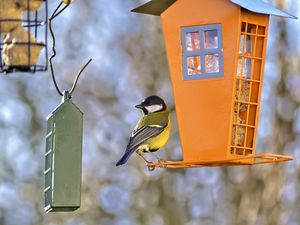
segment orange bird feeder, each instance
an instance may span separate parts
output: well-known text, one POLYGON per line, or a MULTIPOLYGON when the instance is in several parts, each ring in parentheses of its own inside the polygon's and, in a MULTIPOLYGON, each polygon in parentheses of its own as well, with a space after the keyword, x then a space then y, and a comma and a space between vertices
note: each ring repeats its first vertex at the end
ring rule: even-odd
POLYGON ((256 144, 258 121, 260 107, 267 39, 269 30, 269 21, 270 15, 291 18, 295 17, 278 9, 271 5, 260 0, 153 0, 131 11, 139 13, 154 15, 161 17, 173 90, 184 161, 169 161, 148 164, 149 167, 178 168, 247 165, 280 162, 294 159, 288 156, 269 154, 256 154, 255 148, 256 144))

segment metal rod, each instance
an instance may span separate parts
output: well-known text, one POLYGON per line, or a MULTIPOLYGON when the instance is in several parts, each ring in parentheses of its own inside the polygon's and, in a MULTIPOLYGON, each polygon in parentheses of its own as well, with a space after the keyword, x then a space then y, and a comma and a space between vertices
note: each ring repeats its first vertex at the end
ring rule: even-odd
POLYGON ((89 59, 89 60, 82 68, 76 77, 73 83, 71 90, 68 92, 72 95, 75 89, 79 78, 82 73, 90 63, 91 63, 92 59, 89 59))
MULTIPOLYGON (((51 72, 52 78, 56 89, 60 96, 64 96, 63 92, 59 89, 55 76, 54 69, 52 61, 53 59, 56 55, 56 49, 55 51, 56 41, 55 36, 52 27, 52 20, 55 18, 65 10, 70 4, 65 5, 61 10, 58 9, 62 6, 63 2, 61 0, 61 2, 55 10, 52 15, 49 19, 49 28, 53 41, 52 47, 53 53, 50 58, 49 61, 51 72)), ((75 90, 76 87, 80 76, 81 76, 82 73, 90 63, 92 60, 93 59, 89 59, 89 60, 81 69, 77 75, 74 81, 71 90, 67 92, 70 93, 70 97, 72 95, 75 90)))
MULTIPOLYGON (((45 49, 45 58, 48 59, 48 43, 49 45, 48 40, 48 17, 49 19, 48 14, 48 1, 46 0, 44 0, 45 4, 45 15, 47 19, 46 18, 44 25, 45 23, 45 46, 46 44, 45 49)), ((45 71, 47 71, 48 67, 48 63, 46 63, 45 67, 45 71)))
POLYGON ((62 0, 61 2, 55 10, 52 15, 49 19, 49 28, 52 38, 53 42, 52 45, 52 49, 53 53, 50 57, 49 61, 51 72, 53 82, 57 91, 60 96, 63 96, 63 94, 61 90, 59 89, 55 76, 53 65, 52 61, 53 59, 56 55, 56 49, 55 51, 56 41, 55 36, 52 27, 52 20, 67 8, 70 5, 67 5, 64 7, 59 11, 58 11, 62 4, 63 4, 62 0))
POLYGON ((55 18, 65 10, 70 4, 65 5, 60 11, 58 11, 60 7, 63 3, 63 1, 61 1, 61 2, 55 10, 50 19, 53 20, 55 18))

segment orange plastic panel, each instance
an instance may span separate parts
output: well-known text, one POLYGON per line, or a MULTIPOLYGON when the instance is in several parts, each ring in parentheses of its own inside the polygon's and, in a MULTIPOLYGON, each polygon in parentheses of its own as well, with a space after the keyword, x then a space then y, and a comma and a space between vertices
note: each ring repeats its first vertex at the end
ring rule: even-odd
MULTIPOLYGON (((266 53, 266 43, 268 32, 269 15, 258 14, 242 9, 236 5, 224 0, 178 0, 161 15, 166 48, 179 128, 181 144, 183 152, 183 161, 179 162, 164 161, 164 162, 148 164, 149 168, 159 167, 168 168, 184 168, 222 166, 248 165, 287 161, 294 158, 287 156, 265 154, 255 155, 255 150, 264 66, 264 61, 266 53), (187 27, 206 25, 222 24, 222 50, 224 62, 224 77, 195 80, 183 80, 183 56, 182 45, 186 45, 186 41, 182 40, 181 29, 187 27), (233 131, 235 126, 245 129, 243 140, 236 142, 236 135, 233 131), (242 99, 241 94, 245 88, 250 90, 247 99, 242 99), (239 117, 245 122, 239 124, 239 117), (234 118, 234 112, 239 116, 234 118), (239 90, 237 95, 236 92, 238 86, 239 90), (244 43, 241 50, 241 42, 244 43), (246 110, 241 109, 246 106, 246 110)), ((200 68, 201 57, 192 57, 189 63, 196 68, 200 68)), ((191 40, 199 40, 199 35, 195 33, 191 40)), ((197 47, 196 42, 191 45, 193 49, 202 50, 197 47)), ((202 73, 197 72, 198 76, 202 73)))
POLYGON ((231 109, 233 90, 233 81, 236 71, 235 62, 235 58, 238 46, 239 32, 240 8, 228 1, 220 0, 178 0, 161 15, 169 65, 179 128, 184 160, 221 160, 227 157, 229 138, 231 135, 230 129, 231 123, 231 109), (182 63, 181 28, 184 27, 206 25, 211 24, 222 24, 223 41, 224 77, 189 81, 183 80, 182 63))

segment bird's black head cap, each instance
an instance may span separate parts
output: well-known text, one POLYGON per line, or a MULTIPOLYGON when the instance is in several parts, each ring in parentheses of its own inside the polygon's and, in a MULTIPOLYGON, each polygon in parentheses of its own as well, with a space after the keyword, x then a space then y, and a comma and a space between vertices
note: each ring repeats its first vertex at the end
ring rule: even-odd
POLYGON ((167 107, 163 99, 158 96, 154 95, 152 95, 143 100, 141 104, 137 105, 136 104, 136 108, 139 108, 143 110, 144 114, 149 114, 148 110, 146 108, 150 106, 160 105, 163 107, 157 111, 154 112, 160 112, 166 110, 167 107))

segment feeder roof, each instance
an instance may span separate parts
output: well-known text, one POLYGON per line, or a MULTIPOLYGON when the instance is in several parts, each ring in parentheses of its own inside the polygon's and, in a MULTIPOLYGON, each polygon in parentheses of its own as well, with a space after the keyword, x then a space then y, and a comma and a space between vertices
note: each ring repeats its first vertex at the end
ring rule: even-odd
MULTIPOLYGON (((261 14, 275 15, 276 16, 291 18, 297 19, 297 17, 282 11, 278 9, 272 5, 268 3, 266 3, 261 0, 229 0, 233 3, 241 7, 253 12, 261 14)), ((173 4, 178 0, 152 0, 132 10, 132 12, 134 12, 153 15, 159 16, 160 15, 173 4)))
POLYGON ((160 15, 174 3, 177 1, 175 0, 152 0, 132 10, 132 12, 147 14, 159 16, 160 15))
POLYGON ((77 111, 81 114, 83 115, 83 113, 71 100, 67 100, 65 101, 60 103, 47 117, 47 119, 55 114, 60 113, 60 109, 63 107, 70 107, 70 106, 76 109, 76 111, 77 111))
POLYGON ((261 0, 230 0, 231 2, 236 4, 250 11, 261 14, 266 14, 273 15, 277 16, 290 18, 297 19, 297 17, 282 11, 278 9, 269 3, 264 2, 261 0))

